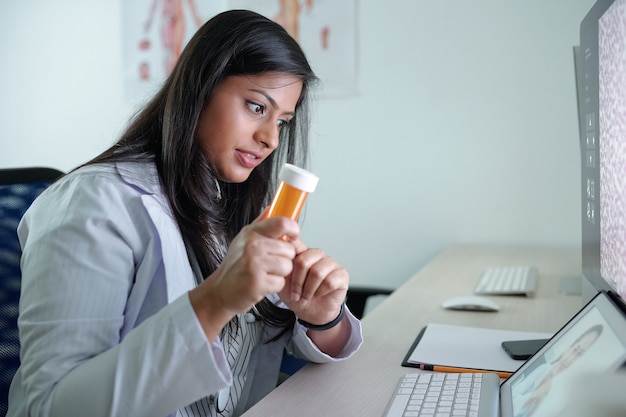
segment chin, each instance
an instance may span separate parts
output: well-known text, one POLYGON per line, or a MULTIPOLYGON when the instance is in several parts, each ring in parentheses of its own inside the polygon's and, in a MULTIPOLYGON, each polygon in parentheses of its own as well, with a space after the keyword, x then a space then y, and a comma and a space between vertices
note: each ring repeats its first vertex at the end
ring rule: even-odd
POLYGON ((227 183, 243 183, 249 178, 252 171, 250 170, 246 170, 246 172, 232 172, 228 174, 222 175, 220 176, 220 180, 227 183))

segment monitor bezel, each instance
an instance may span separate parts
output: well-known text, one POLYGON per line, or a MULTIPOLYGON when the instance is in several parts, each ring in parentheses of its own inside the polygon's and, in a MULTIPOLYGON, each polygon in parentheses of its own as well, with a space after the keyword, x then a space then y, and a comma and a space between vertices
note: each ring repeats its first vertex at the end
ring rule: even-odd
POLYGON ((599 43, 598 34, 599 22, 604 13, 618 0, 598 0, 580 23, 580 44, 576 52, 576 67, 580 138, 581 162, 581 255, 582 263, 581 268, 583 277, 591 284, 595 292, 603 291, 611 293, 619 297, 618 289, 601 275, 601 235, 600 200, 602 191, 600 187, 600 160, 599 155, 601 138, 599 132, 599 43), (593 188, 592 198, 588 195, 589 186, 591 180, 593 188), (593 221, 589 221, 589 216, 593 216, 593 221), (592 139, 589 134, 596 134, 592 139))

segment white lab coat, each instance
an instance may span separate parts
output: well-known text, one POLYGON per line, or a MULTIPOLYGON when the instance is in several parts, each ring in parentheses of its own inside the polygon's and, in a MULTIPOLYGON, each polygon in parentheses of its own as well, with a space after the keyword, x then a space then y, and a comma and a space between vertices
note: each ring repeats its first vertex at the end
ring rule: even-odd
MULTIPOLYGON (((159 183, 155 166, 148 163, 124 163, 113 165, 93 165, 74 172, 54 184, 37 199, 25 215, 18 232, 23 250, 22 264, 23 275, 19 322, 22 363, 12 383, 9 399, 9 417, 98 416, 167 416, 186 405, 229 386, 232 377, 221 342, 208 343, 191 307, 187 293, 196 283, 181 235, 159 183)), ((284 345, 291 342, 295 351, 313 362, 329 362, 350 357, 362 343, 360 323, 351 314, 353 335, 339 358, 332 358, 318 350, 306 335, 306 330, 298 324, 278 343, 259 343, 253 351, 248 380, 250 387, 246 408, 261 398, 274 387, 284 345)))

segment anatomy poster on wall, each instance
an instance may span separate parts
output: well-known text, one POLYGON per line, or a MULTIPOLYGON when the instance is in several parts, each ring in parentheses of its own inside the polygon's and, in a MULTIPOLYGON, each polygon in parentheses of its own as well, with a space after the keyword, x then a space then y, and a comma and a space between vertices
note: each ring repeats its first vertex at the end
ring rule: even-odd
POLYGON ((314 70, 322 82, 321 96, 342 96, 354 94, 356 90, 356 0, 229 0, 226 5, 230 9, 246 9, 253 10, 279 23, 299 42, 314 70))
POLYGON ((156 91, 171 71, 182 50, 191 37, 204 22, 225 9, 224 0, 134 0, 122 2, 123 48, 124 79, 126 95, 133 99, 142 99, 156 91))
POLYGON ((298 41, 322 83, 320 93, 325 97, 352 95, 356 91, 356 35, 355 30, 356 0, 144 0, 122 1, 123 49, 124 81, 127 98, 134 100, 143 100, 156 92, 173 68, 184 46, 203 23, 218 13, 228 9, 246 9, 253 10, 279 23, 298 41))

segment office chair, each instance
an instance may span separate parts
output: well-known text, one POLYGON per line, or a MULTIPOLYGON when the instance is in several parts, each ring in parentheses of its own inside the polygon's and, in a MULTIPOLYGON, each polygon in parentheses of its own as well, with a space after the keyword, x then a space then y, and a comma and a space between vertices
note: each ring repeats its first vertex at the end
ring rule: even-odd
POLYGON ((363 318, 369 298, 373 296, 386 296, 391 294, 393 290, 389 289, 376 287, 350 287, 348 290, 346 300, 346 304, 352 313, 359 319, 363 318))
POLYGON ((0 169, 0 416, 4 417, 7 413, 8 403, 8 392, 11 381, 20 363, 19 354, 20 349, 17 326, 18 306, 19 301, 21 276, 20 263, 21 251, 17 235, 17 226, 21 218, 34 199, 53 181, 62 175, 62 172, 52 168, 34 167, 30 168, 0 169))

